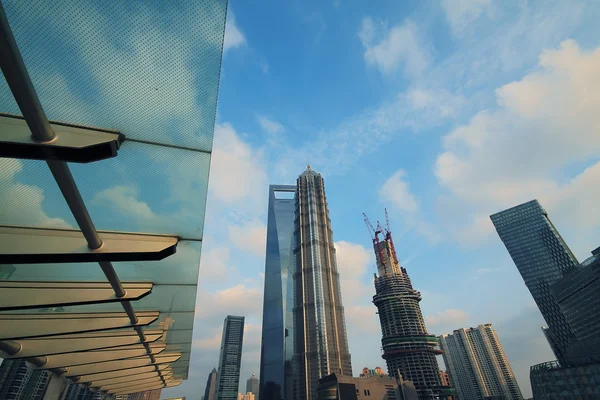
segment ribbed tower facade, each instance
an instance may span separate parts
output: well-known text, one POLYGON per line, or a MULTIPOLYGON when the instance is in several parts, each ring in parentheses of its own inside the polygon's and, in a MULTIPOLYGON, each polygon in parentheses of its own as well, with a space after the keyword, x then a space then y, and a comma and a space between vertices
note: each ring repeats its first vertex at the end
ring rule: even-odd
POLYGON ((490 398, 501 398, 507 400, 523 400, 522 396, 515 377, 496 332, 489 323, 475 328, 453 330, 453 334, 440 336, 440 344, 444 354, 444 362, 450 374, 451 379, 460 399, 484 400, 490 398))
POLYGON ((420 399, 431 399, 443 396, 449 389, 442 386, 436 355, 442 352, 437 348, 438 342, 436 336, 428 334, 420 308, 421 294, 413 288, 406 269, 400 266, 395 253, 394 246, 389 227, 384 231, 379 224, 373 231, 374 235, 373 240, 377 263, 378 272, 375 276, 374 282, 376 293, 372 300, 378 310, 382 333, 382 343, 383 357, 386 361, 389 375, 397 377, 401 374, 404 379, 412 381, 416 388, 420 399), (383 234, 383 239, 379 241, 379 234, 383 234))
POLYGON ((297 178, 294 241, 293 299, 294 372, 293 399, 317 399, 316 391, 319 379, 333 373, 352 376, 351 359, 348 346, 345 323, 333 237, 325 193, 323 178, 309 167, 297 178))

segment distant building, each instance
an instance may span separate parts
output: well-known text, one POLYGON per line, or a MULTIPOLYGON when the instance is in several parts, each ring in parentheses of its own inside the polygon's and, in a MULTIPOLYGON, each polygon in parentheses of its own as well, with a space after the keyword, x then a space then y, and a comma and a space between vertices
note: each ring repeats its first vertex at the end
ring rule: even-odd
POLYGON ((217 372, 216 368, 212 368, 214 369, 209 373, 205 389, 204 398, 203 400, 216 400, 217 378, 217 372))
POLYGON ((316 400, 419 400, 417 392, 413 384, 409 381, 397 380, 396 378, 386 375, 375 375, 367 377, 356 378, 337 374, 332 374, 319 380, 316 400))
POLYGON ((369 369, 368 367, 364 367, 360 375, 360 377, 366 377, 378 375, 385 375, 385 372, 379 367, 374 368, 376 369, 369 369))
POLYGON ((474 399, 501 398, 505 400, 522 400, 522 395, 499 339, 491 324, 484 324, 474 328, 454 330, 453 334, 440 335, 440 346, 444 351, 443 358, 446 366, 459 399, 474 399))
POLYGON ((129 395, 129 400, 160 400, 161 392, 162 389, 153 389, 155 390, 150 390, 136 393, 132 394, 129 395))
POLYGON ((551 287, 569 272, 579 268, 579 263, 550 220, 547 213, 536 199, 492 215, 490 217, 499 235, 548 325, 545 334, 556 357, 562 365, 570 364, 567 349, 575 337, 571 328, 552 293, 551 287))
POLYGON ((219 368, 217 374, 217 400, 237 400, 243 341, 244 325, 245 318, 242 316, 234 316, 228 315, 224 321, 219 361, 219 368))
POLYGON ((238 393, 238 395, 237 399, 240 400, 255 400, 255 397, 253 393, 247 392, 249 393, 244 394, 240 393, 238 393))
POLYGON ((247 380, 246 389, 246 393, 252 393, 257 400, 258 400, 259 394, 259 381, 255 374, 251 374, 253 375, 247 380))
POLYGON ((5 358, 0 366, 0 399, 5 400, 42 400, 49 380, 49 373, 45 370, 35 370, 28 368, 24 360, 17 359, 13 360, 5 358))

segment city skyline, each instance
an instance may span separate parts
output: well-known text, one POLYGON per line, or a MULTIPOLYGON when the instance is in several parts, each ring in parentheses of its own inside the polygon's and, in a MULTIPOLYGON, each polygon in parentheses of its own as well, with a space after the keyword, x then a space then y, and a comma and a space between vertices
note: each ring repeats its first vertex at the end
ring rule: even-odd
MULTIPOLYGON (((202 384, 218 357, 220 328, 224 314, 246 315, 245 353, 242 362, 242 377, 259 371, 264 266, 269 183, 291 183, 308 162, 324 176, 335 238, 354 374, 364 365, 381 365, 378 340, 364 341, 364 337, 381 334, 370 296, 375 261, 360 213, 376 216, 387 206, 393 224, 399 261, 408 269, 414 286, 422 292, 421 308, 429 331, 437 335, 459 327, 490 321, 499 334, 525 397, 530 397, 529 366, 554 358, 539 328, 544 321, 488 218, 491 214, 536 197, 542 202, 579 261, 587 257, 600 228, 595 209, 598 140, 593 129, 596 125, 596 80, 587 72, 596 70, 599 6, 593 2, 470 2, 454 9, 413 1, 371 3, 344 1, 251 4, 229 2, 226 48, 223 62, 202 256, 196 327, 191 362, 202 384), (269 23, 255 23, 259 14, 269 23)), ((49 217, 58 217, 46 199, 43 204, 49 217)), ((167 394, 189 394, 184 388, 167 390, 167 394)), ((122 193, 119 199, 135 197, 135 193, 122 193)), ((177 193, 187 197, 186 186, 177 193)))
MULTIPOLYGON (((564 356, 584 353, 588 361, 596 327, 584 324, 578 304, 597 289, 581 286, 596 269, 536 283, 524 272, 540 265, 515 265, 496 233, 490 215, 537 198, 573 254, 568 254, 552 234, 544 236, 555 257, 572 259, 558 266, 562 274, 598 247, 600 182, 600 23, 600 2, 587 0, 474 0, 408 1, 312 0, 286 2, 180 1, 176 6, 158 1, 39 0, 2 2, 3 45, 0 109, 3 129, 14 132, 1 137, 0 190, 0 224, 6 237, 21 244, 20 232, 34 232, 49 239, 30 246, 5 246, 0 273, 4 295, 2 357, 26 358, 29 364, 52 369, 45 396, 55 398, 66 386, 65 374, 78 384, 122 394, 161 388, 163 397, 200 399, 201 386, 219 358, 224 315, 243 315, 244 352, 236 369, 241 377, 260 370, 263 304, 268 303, 266 265, 269 182, 293 182, 308 163, 327 181, 327 215, 322 223, 336 233, 327 243, 310 243, 336 255, 339 284, 332 292, 343 292, 344 350, 325 359, 332 360, 351 352, 355 377, 362 365, 381 365, 378 316, 371 302, 376 261, 360 214, 374 215, 386 206, 394 223, 397 258, 420 293, 422 318, 432 336, 486 321, 494 324, 524 397, 532 397, 531 382, 567 377, 581 362, 564 356), (107 345, 117 343, 133 347, 112 352, 107 345), (65 299, 56 305, 52 303, 54 289, 65 299), (68 237, 82 241, 75 252, 68 237), (52 255, 38 251, 51 242, 52 255), (130 247, 124 237, 139 241, 140 246, 130 247), (564 365, 558 365, 546 336, 564 365), (540 332, 546 315, 550 328, 540 332), (144 379, 131 378, 137 370, 144 379)), ((586 364, 584 374, 598 374, 600 365, 586 364)), ((281 309, 289 292, 281 279, 281 309)))

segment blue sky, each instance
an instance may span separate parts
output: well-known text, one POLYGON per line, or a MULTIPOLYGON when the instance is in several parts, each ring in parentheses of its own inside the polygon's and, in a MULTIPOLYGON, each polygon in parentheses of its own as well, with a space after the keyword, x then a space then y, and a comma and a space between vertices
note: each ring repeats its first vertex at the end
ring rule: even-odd
MULTIPOLYGON (((540 330, 542 319, 509 256, 494 231, 488 215, 537 197, 580 261, 599 245, 600 231, 600 116, 600 3, 593 1, 512 1, 466 0, 363 2, 335 1, 229 2, 206 213, 190 377, 182 386, 164 391, 164 396, 185 395, 200 400, 209 371, 217 364, 223 318, 229 313, 247 316, 240 388, 245 390, 245 380, 259 370, 260 340, 268 184, 293 184, 308 162, 324 176, 338 259, 354 373, 365 367, 382 366, 379 325, 372 302, 374 259, 362 213, 377 221, 387 206, 399 258, 423 296, 422 307, 430 333, 440 334, 483 323, 494 324, 525 396, 530 396, 528 366, 553 358, 540 330)), ((19 15, 21 23, 12 26, 18 39, 30 37, 24 57, 49 118, 120 129, 129 136, 207 148, 219 65, 199 61, 218 50, 219 38, 211 37, 210 16, 198 7, 165 8, 131 3, 126 14, 78 1, 59 5, 81 11, 72 19, 39 12, 44 6, 19 15), (40 36, 51 44, 39 48, 40 36), (87 36, 88 28, 101 33, 87 36)), ((134 231, 156 231, 199 237, 208 156, 146 147, 127 141, 122 150, 127 156, 101 162, 102 170, 74 164, 72 170, 97 226, 134 231)), ((0 160, 0 221, 66 228, 75 224, 45 166, 29 161, 0 160), (27 213, 6 212, 26 207, 27 213)), ((180 250, 177 261, 190 266, 197 256, 197 250, 180 250)), ((19 112, 9 95, 0 99, 3 111, 19 112)), ((6 3, 7 14, 18 13, 13 2, 6 3)), ((0 91, 8 93, 3 81, 0 91)))
POLYGON ((530 396, 528 366, 553 358, 539 327, 544 323, 489 219, 489 214, 537 197, 581 261, 599 244, 600 212, 597 203, 600 172, 600 121, 595 110, 600 109, 600 33, 594 20, 600 17, 600 6, 595 2, 468 1, 388 2, 230 2, 206 220, 193 364, 195 379, 171 391, 178 394, 204 388, 205 378, 217 361, 222 319, 229 312, 248 316, 240 387, 245 390, 245 379, 259 369, 262 280, 268 184, 293 184, 308 162, 324 176, 337 250, 354 373, 366 366, 386 365, 380 357, 380 330, 371 299, 374 258, 361 213, 366 212, 372 220, 382 219, 384 206, 388 208, 399 256, 423 296, 422 307, 430 331, 437 334, 489 322, 497 329, 524 395, 530 396))

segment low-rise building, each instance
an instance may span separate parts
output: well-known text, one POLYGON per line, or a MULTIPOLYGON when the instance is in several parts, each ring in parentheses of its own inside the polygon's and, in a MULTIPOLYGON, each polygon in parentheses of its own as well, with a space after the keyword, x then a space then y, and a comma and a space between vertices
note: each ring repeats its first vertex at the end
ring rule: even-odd
POLYGON ((317 400, 418 400, 418 396, 415 387, 411 382, 385 375, 378 374, 366 377, 361 377, 357 378, 338 374, 331 374, 319 380, 319 384, 317 390, 317 400))

